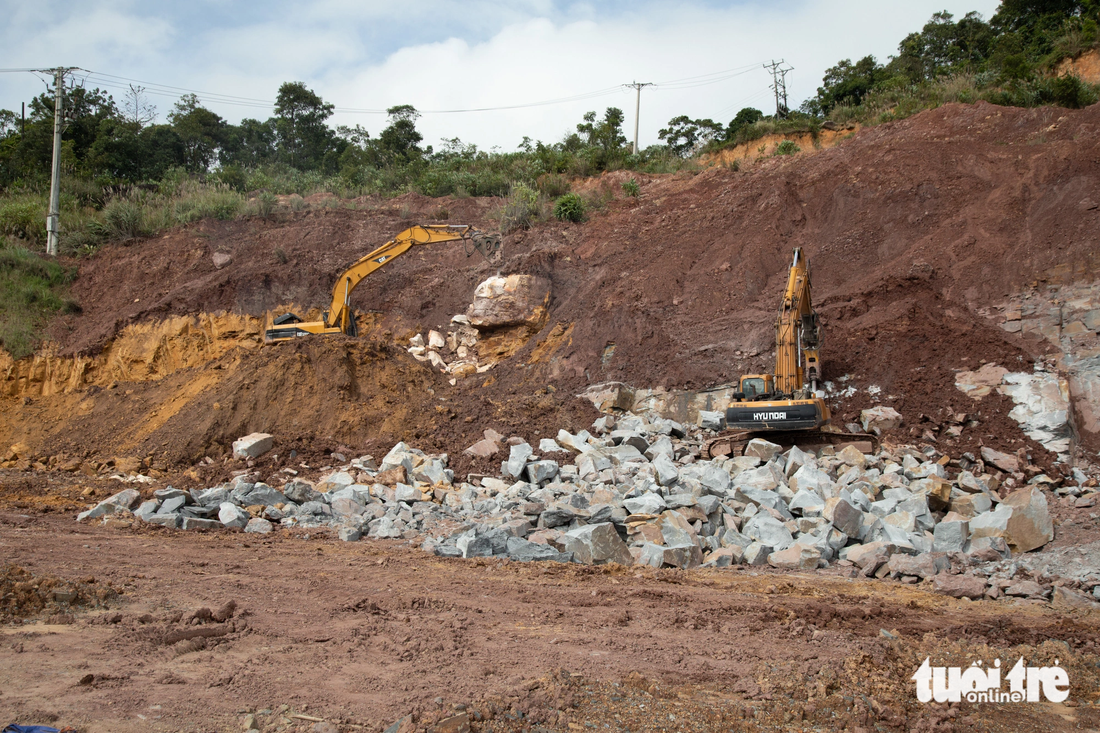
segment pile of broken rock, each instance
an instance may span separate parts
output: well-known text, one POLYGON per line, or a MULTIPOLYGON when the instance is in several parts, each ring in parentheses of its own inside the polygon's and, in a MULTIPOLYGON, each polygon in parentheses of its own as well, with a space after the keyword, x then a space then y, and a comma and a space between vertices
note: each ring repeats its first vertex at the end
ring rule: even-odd
MULTIPOLYGON (((326 528, 344 540, 398 538, 419 542, 424 550, 446 557, 482 557, 684 568, 764 565, 806 571, 838 564, 866 576, 930 580, 941 593, 972 598, 1019 594, 1045 598, 1054 589, 1031 581, 1007 582, 1003 570, 1014 555, 1037 549, 1053 539, 1053 525, 1043 487, 1051 482, 1041 473, 1016 489, 997 469, 978 458, 937 459, 912 447, 892 447, 867 456, 851 444, 838 450, 828 445, 813 453, 760 440, 750 442, 741 456, 699 460, 704 431, 650 414, 600 417, 589 430, 540 440, 537 449, 517 436, 507 440, 491 430, 467 451, 484 456, 507 453, 498 476, 469 476, 458 484, 444 455, 429 455, 399 442, 377 465, 368 457, 354 460, 314 482, 291 478, 279 490, 246 472, 223 485, 187 492, 166 487, 142 502, 139 492, 129 488, 80 515, 80 520, 130 512, 145 521, 176 528, 237 527, 246 532, 271 532, 275 527, 326 528)), ((1084 574, 1059 585, 1060 598, 1100 591, 1099 576, 1084 574)), ((1082 480, 1078 493, 1095 492, 1095 480, 1082 480)))

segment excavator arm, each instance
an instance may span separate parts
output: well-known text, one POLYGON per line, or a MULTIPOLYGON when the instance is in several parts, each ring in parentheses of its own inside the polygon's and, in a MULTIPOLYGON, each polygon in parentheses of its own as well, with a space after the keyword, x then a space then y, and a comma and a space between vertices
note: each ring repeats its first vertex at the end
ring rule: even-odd
POLYGON ((499 250, 500 240, 498 236, 485 234, 467 225, 416 225, 406 230, 346 268, 338 277, 333 287, 330 304, 321 321, 304 322, 292 314, 285 314, 275 319, 265 334, 265 341, 269 343, 314 334, 340 333, 356 336, 355 320, 350 304, 351 295, 362 280, 409 250, 413 246, 455 241, 461 241, 472 245, 467 254, 478 251, 490 261, 499 250))
POLYGON ((806 382, 810 383, 810 393, 817 390, 816 382, 821 378, 821 368, 819 356, 820 336, 816 312, 812 309, 809 264, 797 247, 794 251, 794 260, 789 272, 787 287, 777 316, 776 341, 777 351, 775 372, 776 392, 792 395, 805 390, 806 382))

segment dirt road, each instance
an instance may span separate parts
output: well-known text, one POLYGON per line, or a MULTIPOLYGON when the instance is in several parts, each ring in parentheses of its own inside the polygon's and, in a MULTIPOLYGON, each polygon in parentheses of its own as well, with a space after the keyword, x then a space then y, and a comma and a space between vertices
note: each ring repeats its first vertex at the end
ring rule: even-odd
MULTIPOLYGON (((915 586, 826 574, 803 575, 745 568, 690 572, 435 558, 415 548, 386 542, 340 543, 327 536, 254 535, 84 526, 61 514, 0 516, 0 557, 32 573, 123 591, 105 610, 73 609, 72 623, 47 625, 41 616, 0 630, 0 722, 71 724, 84 731, 241 731, 251 713, 259 730, 378 731, 410 714, 405 730, 428 729, 442 718, 465 714, 473 731, 670 730, 1082 730, 1100 726, 1097 618, 1022 603, 954 601, 915 586), (926 656, 936 665, 957 666, 998 658, 1010 666, 1021 654, 1029 665, 1061 663, 1072 682, 1067 704, 967 704, 939 707, 917 703, 911 676, 926 656)), ((459 717, 439 730, 463 730, 459 717)))

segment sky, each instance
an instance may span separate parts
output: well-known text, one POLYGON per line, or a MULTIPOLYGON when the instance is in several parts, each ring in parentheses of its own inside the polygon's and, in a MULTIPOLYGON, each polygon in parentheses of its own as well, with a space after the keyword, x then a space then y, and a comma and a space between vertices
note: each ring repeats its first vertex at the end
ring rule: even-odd
MULTIPOLYGON (((335 0, 242 2, 194 0, 185 3, 126 0, 0 0, 6 21, 0 29, 0 69, 82 68, 75 80, 110 92, 118 102, 133 84, 144 87, 162 122, 181 94, 194 91, 205 105, 234 124, 246 117, 268 119, 281 83, 299 80, 338 108, 329 124, 360 125, 375 137, 387 124, 385 108, 408 103, 423 112, 417 124, 427 146, 456 137, 481 149, 515 150, 525 136, 552 144, 574 129, 587 111, 624 110, 626 137, 633 138, 637 92, 623 85, 643 82, 638 119, 640 147, 659 143, 658 131, 679 114, 728 123, 743 106, 775 112, 772 77, 763 64, 784 60, 789 104, 793 109, 815 93, 826 70, 842 59, 872 55, 884 63, 907 33, 919 31, 935 11, 947 10, 958 17, 975 10, 988 20, 996 10, 999 0, 816 0, 701 0, 693 2, 510 0, 335 0)), ((42 73, 0 73, 0 109, 15 110, 46 89, 42 73)))

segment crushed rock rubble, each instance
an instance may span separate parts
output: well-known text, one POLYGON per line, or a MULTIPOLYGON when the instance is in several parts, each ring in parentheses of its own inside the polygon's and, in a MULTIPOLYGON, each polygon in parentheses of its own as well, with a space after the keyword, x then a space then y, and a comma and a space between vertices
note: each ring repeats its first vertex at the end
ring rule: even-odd
MULTIPOLYGON (((930 583, 936 591, 959 598, 1020 597, 1086 607, 1100 600, 1100 573, 1052 576, 1035 570, 1025 554, 1052 541, 1054 530, 1046 492, 1058 482, 1038 473, 1026 482, 1015 457, 993 452, 953 459, 907 446, 888 447, 868 456, 852 445, 808 451, 753 439, 740 456, 701 461, 699 448, 709 432, 655 415, 603 415, 587 430, 540 439, 538 446, 488 430, 467 453, 501 457, 499 476, 470 475, 457 482, 446 454, 429 455, 400 441, 378 463, 364 455, 312 482, 292 476, 278 489, 246 471, 221 485, 187 491, 166 487, 145 500, 137 489, 127 488, 77 516, 79 521, 128 516, 174 529, 231 528, 262 535, 278 528, 325 529, 343 540, 404 539, 440 556, 684 568, 744 565, 806 571, 840 565, 854 575, 930 583)), ((1056 490, 1061 495, 1096 497, 1096 481, 1078 470, 1056 490)))

